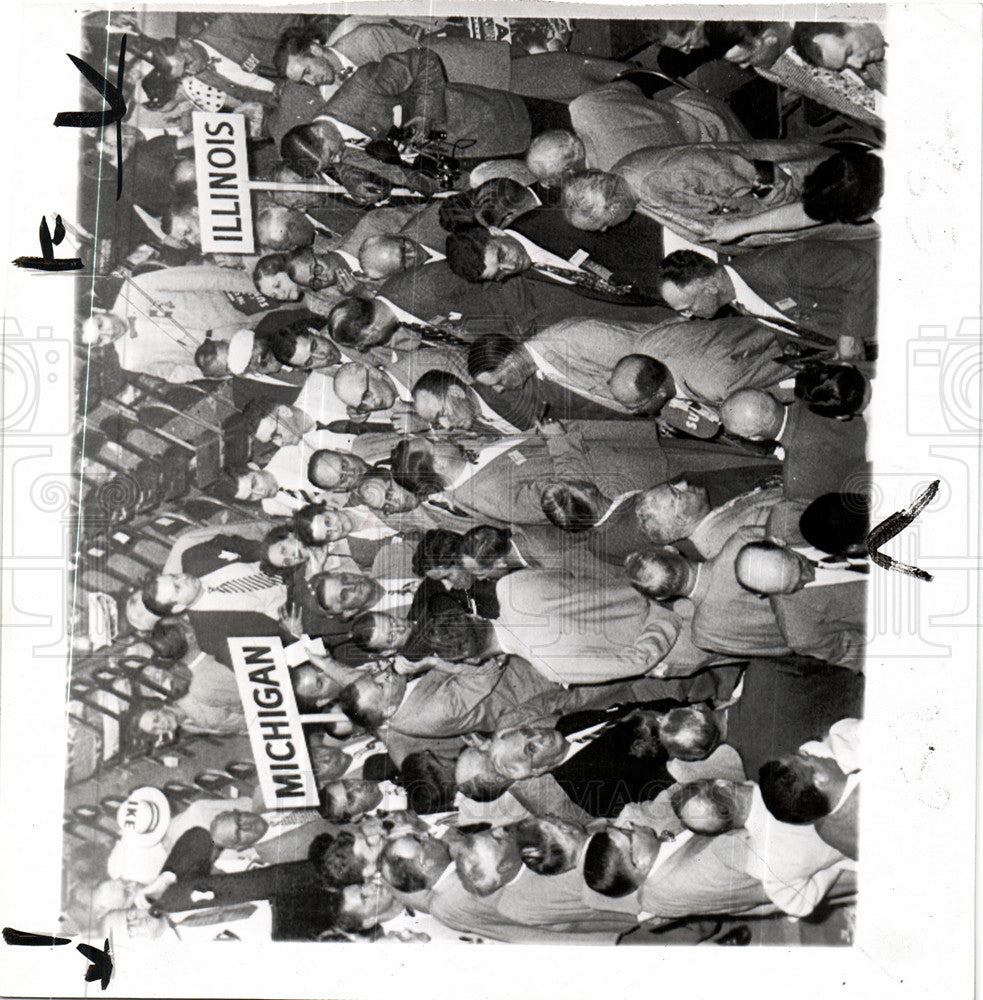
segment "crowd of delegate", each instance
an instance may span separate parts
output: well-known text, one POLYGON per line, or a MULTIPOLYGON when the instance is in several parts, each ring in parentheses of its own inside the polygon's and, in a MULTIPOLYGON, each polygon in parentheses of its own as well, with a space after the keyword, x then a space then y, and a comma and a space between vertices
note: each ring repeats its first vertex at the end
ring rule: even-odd
MULTIPOLYGON (((336 719, 308 730, 321 807, 297 812, 217 797, 177 812, 156 787, 136 789, 120 812, 121 837, 109 858, 92 863, 84 901, 94 926, 124 937, 248 936, 247 926, 264 913, 257 937, 299 940, 462 940, 613 943, 643 924, 657 940, 699 940, 708 917, 804 916, 855 893, 869 517, 865 419, 874 371, 881 155, 874 144, 807 134, 765 136, 721 95, 640 65, 569 50, 570 31, 514 27, 509 41, 472 40, 450 20, 227 13, 197 20, 195 34, 153 38, 117 14, 106 39, 128 38, 123 197, 115 202, 111 144, 87 150, 107 164, 93 233, 111 235, 112 290, 79 317, 82 341, 115 352, 121 369, 173 382, 231 386, 251 441, 251 457, 209 490, 254 510, 252 519, 188 531, 127 608, 137 650, 180 665, 192 678, 183 697, 144 714, 140 728, 167 741, 186 733, 246 733, 227 638, 279 636, 287 649, 298 707, 336 719), (245 116, 251 179, 276 185, 253 193, 254 255, 202 253, 191 115, 197 109, 245 116)), ((875 24, 644 22, 650 42, 747 70, 790 50, 803 62, 883 79, 884 39, 875 24)))

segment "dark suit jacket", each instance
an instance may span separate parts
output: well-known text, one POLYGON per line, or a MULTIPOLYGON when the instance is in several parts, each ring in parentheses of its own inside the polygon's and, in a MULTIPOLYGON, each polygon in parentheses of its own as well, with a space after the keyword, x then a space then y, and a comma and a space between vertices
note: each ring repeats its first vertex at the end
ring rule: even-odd
MULTIPOLYGON (((634 756, 629 752, 636 738, 637 721, 617 721, 572 757, 549 772, 551 776, 574 804, 593 817, 615 817, 627 803, 651 800, 676 782, 667 769, 668 757, 661 748, 657 756, 634 756)), ((555 726, 565 736, 599 722, 622 719, 638 706, 664 712, 680 703, 673 701, 645 702, 643 706, 623 705, 608 711, 582 711, 563 716, 555 726)), ((536 778, 513 783, 509 791, 534 812, 536 778)))
POLYGON ((846 422, 815 415, 800 399, 791 404, 781 443, 787 453, 783 464, 783 477, 786 495, 791 499, 811 500, 827 492, 863 492, 869 480, 871 470, 866 455, 867 428, 864 416, 857 416, 846 422))
POLYGON ((179 912, 195 909, 204 909, 263 899, 272 899, 281 894, 296 892, 317 893, 320 882, 311 863, 304 860, 276 864, 234 873, 202 874, 183 878, 163 892, 155 907, 163 912, 179 912), (191 891, 214 892, 215 899, 204 901, 191 901, 191 891))
POLYGON ((375 138, 384 137, 392 125, 394 107, 401 106, 403 123, 421 115, 430 125, 443 128, 450 144, 474 139, 473 144, 460 150, 460 157, 471 161, 525 153, 531 138, 530 119, 521 98, 509 93, 466 84, 449 84, 441 60, 429 49, 415 49, 387 55, 378 62, 365 64, 355 71, 324 104, 323 112, 375 138))
POLYGON ((233 534, 220 534, 186 550, 181 557, 181 571, 200 578, 232 562, 257 562, 260 557, 260 547, 258 542, 233 534), (236 559, 221 559, 222 552, 236 554, 236 559))
POLYGON ((227 641, 228 637, 280 637, 286 646, 295 640, 283 631, 276 620, 256 612, 209 611, 197 612, 190 609, 187 613, 200 649, 231 668, 231 660, 227 641))
MULTIPOLYGON (((548 207, 540 207, 513 220, 507 228, 516 231, 541 247, 567 260, 581 250, 589 254, 589 259, 612 272, 612 281, 634 285, 637 295, 630 299, 609 298, 609 300, 635 304, 665 305, 656 289, 663 249, 662 227, 659 223, 636 213, 623 223, 606 231, 589 232, 577 229, 567 223, 560 212, 548 207)), ((595 298, 599 294, 580 289, 581 294, 595 298)))
POLYGON ((307 377, 305 372, 283 370, 274 377, 282 384, 275 384, 247 377, 233 376, 231 382, 233 404, 241 410, 252 400, 261 397, 270 397, 278 404, 293 405, 299 396, 307 377))
POLYGON ((666 316, 658 307, 625 304, 584 296, 570 286, 550 281, 535 280, 521 273, 502 282, 471 283, 452 272, 444 260, 415 269, 399 273, 385 282, 379 294, 423 320, 445 317, 452 311, 463 315, 461 336, 470 341, 485 333, 501 333, 519 340, 524 340, 555 322, 575 316, 602 319, 657 322, 666 316))
POLYGON ((462 609, 470 613, 475 613, 484 618, 497 618, 499 610, 494 581, 482 580, 475 580, 472 586, 465 591, 457 589, 448 590, 441 581, 425 578, 416 591, 407 617, 414 621, 420 619, 426 612, 439 613, 442 607, 452 610, 462 609))
POLYGON ((830 337, 849 335, 864 341, 875 341, 877 305, 877 242, 872 240, 836 241, 806 239, 782 243, 736 256, 727 262, 755 292, 795 323, 830 337))
POLYGON ((773 659, 751 659, 744 673, 742 693, 737 703, 727 709, 725 742, 736 749, 740 755, 748 777, 756 780, 760 767, 767 761, 792 753, 809 740, 820 738, 836 722, 844 718, 861 718, 863 713, 864 679, 862 675, 811 658, 791 656, 773 659))
MULTIPOLYGON (((792 594, 774 595, 769 599, 779 627, 790 649, 802 655, 810 655, 851 670, 862 672, 864 668, 867 585, 865 577, 858 575, 854 581, 822 586, 810 586, 792 594)), ((816 575, 822 580, 822 569, 816 575)))

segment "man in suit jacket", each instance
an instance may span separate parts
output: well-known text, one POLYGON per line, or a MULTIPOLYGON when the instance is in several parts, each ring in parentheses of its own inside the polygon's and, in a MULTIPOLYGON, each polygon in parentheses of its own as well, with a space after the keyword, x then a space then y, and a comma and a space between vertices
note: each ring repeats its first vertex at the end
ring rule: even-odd
POLYGON ((160 574, 143 589, 143 602, 154 614, 165 615, 187 613, 200 649, 230 666, 227 638, 231 636, 280 636, 293 641, 286 609, 288 590, 282 580, 261 573, 259 561, 247 561, 242 557, 253 552, 252 541, 219 536, 180 553, 182 572, 178 574, 160 574), (193 574, 183 571, 184 566, 193 566, 198 572, 193 574))
POLYGON ((613 501, 610 509, 602 514, 602 520, 587 533, 587 546, 597 558, 621 566, 628 555, 653 544, 679 543, 683 539, 703 558, 713 557, 738 528, 748 524, 763 524, 773 506, 782 500, 781 487, 760 485, 772 475, 766 466, 758 464, 683 475, 675 480, 613 501))
POLYGON ((695 608, 690 625, 692 640, 700 649, 733 656, 784 656, 794 652, 855 670, 862 670, 865 642, 866 581, 862 575, 812 562, 799 552, 772 542, 762 542, 766 529, 748 527, 739 529, 714 558, 702 563, 688 560, 671 548, 640 555, 637 566, 629 569, 629 576, 657 599, 685 598, 695 608))
POLYGON ((523 656, 548 679, 561 684, 590 684, 645 675, 661 664, 660 677, 674 666, 687 673, 707 663, 710 658, 683 642, 674 657, 673 650, 683 631, 683 620, 668 608, 647 600, 626 583, 549 571, 520 570, 503 577, 497 585, 501 616, 493 623, 499 646, 507 652, 523 656))
POLYGON ((583 295, 572 286, 550 281, 536 281, 523 274, 517 274, 504 281, 473 283, 454 273, 445 260, 394 275, 384 283, 378 294, 401 308, 427 322, 445 318, 452 312, 461 313, 460 326, 468 340, 483 332, 502 333, 517 339, 523 339, 557 321, 574 316, 645 322, 655 313, 661 319, 665 314, 650 305, 631 304, 583 295))
POLYGON ((791 656, 774 659, 751 659, 745 667, 740 699, 725 710, 723 740, 738 750, 747 775, 756 775, 766 762, 794 752, 802 745, 823 735, 840 719, 859 717, 863 713, 864 676, 808 657, 791 656))
POLYGON ((404 126, 412 122, 426 135, 433 130, 446 131, 448 143, 474 139, 475 143, 462 152, 469 161, 480 162, 488 158, 520 154, 527 148, 532 134, 529 115, 522 98, 509 93, 466 84, 449 84, 441 60, 430 50, 415 49, 387 55, 379 62, 366 64, 354 72, 323 105, 321 113, 371 138, 384 138, 394 123, 394 110, 400 106, 404 126))
POLYGON ((877 243, 870 240, 841 241, 801 239, 734 255, 718 263, 693 251, 676 251, 662 262, 663 277, 658 289, 665 300, 682 315, 709 319, 727 304, 745 312, 788 321, 808 332, 816 332, 835 342, 846 336, 862 345, 875 340, 877 295, 877 243))
POLYGON ((407 439, 393 450, 393 470, 398 483, 420 496, 436 496, 481 521, 502 526, 550 523, 542 507, 543 492, 552 484, 565 481, 592 484, 608 496, 666 480, 671 471, 654 426, 642 423, 629 438, 612 422, 583 421, 568 425, 566 433, 556 424, 548 435, 525 435, 489 443, 465 442, 474 455, 469 456, 454 442, 435 442, 422 438, 407 439))
POLYGON ((747 852, 742 866, 748 876, 759 880, 770 901, 784 912, 797 917, 809 916, 832 887, 847 889, 853 886, 853 863, 839 851, 824 842, 811 825, 795 825, 777 820, 766 808, 759 788, 755 783, 720 779, 703 779, 681 786, 672 794, 672 806, 679 819, 688 830, 713 837, 734 832, 745 840, 747 852))
POLYGON ((396 24, 362 24, 333 41, 326 51, 335 53, 356 66, 379 61, 389 54, 423 47, 434 52, 444 65, 449 82, 470 84, 550 100, 565 101, 610 79, 626 68, 624 64, 608 59, 585 57, 578 53, 558 52, 539 53, 536 57, 525 56, 506 42, 477 40, 465 38, 418 37, 396 24))
MULTIPOLYGON (((726 400, 721 409, 721 417, 726 430, 753 441, 775 441, 784 453, 782 473, 786 497, 790 500, 810 501, 826 493, 863 492, 869 482, 871 471, 866 452, 867 430, 865 418, 858 412, 842 417, 816 412, 804 399, 795 399, 786 407, 767 394, 753 390, 741 390, 726 400), (824 455, 824 461, 816 461, 816 455, 824 455)), ((849 366, 828 366, 850 370, 849 366)))
POLYGON ((546 250, 568 261, 581 251, 589 255, 584 265, 593 262, 610 273, 613 283, 630 285, 658 305, 663 304, 655 285, 658 272, 658 255, 663 245, 662 226, 638 213, 619 225, 603 231, 588 232, 574 228, 554 209, 541 206, 514 219, 504 228, 519 234, 546 250))
POLYGON ((300 22, 301 14, 267 14, 230 13, 218 15, 196 38, 235 62, 244 73, 274 76, 274 55, 278 40, 284 31, 300 22))
MULTIPOLYGON (((633 260, 650 261, 641 247, 641 254, 631 243, 603 233, 595 234, 601 237, 578 240, 575 231, 552 209, 534 211, 533 225, 521 225, 523 215, 503 228, 488 228, 478 224, 462 227, 450 235, 446 242, 447 261, 452 271, 471 282, 505 281, 521 273, 536 282, 566 286, 585 298, 596 299, 615 305, 662 306, 661 299, 647 288, 654 282, 654 274, 641 269, 641 287, 632 283, 631 278, 639 276, 639 270, 622 271, 633 260), (527 236, 522 229, 535 231, 537 238, 527 236), (593 245, 593 253, 584 245, 593 245)), ((661 242, 661 232, 654 236, 661 242)))
POLYGON ((628 81, 615 81, 580 96, 570 103, 570 113, 575 133, 584 142, 586 167, 608 171, 624 156, 644 147, 662 147, 704 142, 728 142, 751 138, 746 129, 722 100, 697 91, 668 86, 647 99, 636 85, 628 81))

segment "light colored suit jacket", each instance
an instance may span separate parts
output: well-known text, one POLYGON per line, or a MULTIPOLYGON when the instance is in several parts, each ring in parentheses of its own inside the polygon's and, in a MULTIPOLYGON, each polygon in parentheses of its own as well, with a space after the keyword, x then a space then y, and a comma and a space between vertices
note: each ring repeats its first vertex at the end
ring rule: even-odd
POLYGON ((554 571, 521 570, 502 577, 496 588, 501 610, 495 625, 500 644, 508 651, 523 656, 548 679, 561 684, 598 684, 615 679, 641 676, 667 657, 682 629, 682 619, 672 611, 646 599, 626 583, 593 579, 554 571))
POLYGON ((693 143, 730 141, 750 139, 748 132, 724 102, 701 92, 672 87, 659 92, 649 100, 632 83, 616 81, 578 96, 569 106, 573 129, 585 144, 588 168, 608 171, 622 158, 641 148, 673 146, 693 143))
POLYGON ((781 334, 744 316, 709 320, 688 320, 675 317, 656 324, 625 321, 608 321, 578 318, 560 321, 532 337, 526 344, 562 376, 562 384, 600 404, 627 414, 631 412, 615 400, 607 383, 617 362, 630 353, 644 354, 660 360, 669 368, 675 382, 677 397, 715 405, 742 388, 773 389, 792 374, 790 368, 771 360, 781 353, 781 334))

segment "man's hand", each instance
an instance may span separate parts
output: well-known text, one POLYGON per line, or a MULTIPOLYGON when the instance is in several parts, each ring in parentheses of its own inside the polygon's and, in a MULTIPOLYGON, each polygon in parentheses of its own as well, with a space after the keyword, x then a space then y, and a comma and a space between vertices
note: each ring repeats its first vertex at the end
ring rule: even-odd
POLYGON ((302 636, 304 631, 302 621, 302 611, 300 607, 294 603, 288 602, 279 609, 278 620, 285 631, 293 637, 298 638, 302 636))
POLYGON ((446 131, 446 126, 436 123, 431 122, 422 115, 413 117, 404 123, 403 128, 411 132, 413 141, 420 144, 424 143, 429 140, 430 134, 433 132, 446 131))
POLYGON ((842 335, 837 338, 837 346, 835 355, 835 359, 840 361, 861 360, 865 359, 865 350, 863 341, 858 338, 847 335, 842 335))
POLYGON ((554 420, 554 421, 537 422, 534 429, 541 435, 545 437, 563 437, 566 433, 566 429, 562 423, 554 420))

